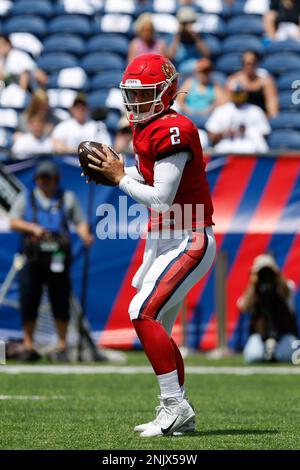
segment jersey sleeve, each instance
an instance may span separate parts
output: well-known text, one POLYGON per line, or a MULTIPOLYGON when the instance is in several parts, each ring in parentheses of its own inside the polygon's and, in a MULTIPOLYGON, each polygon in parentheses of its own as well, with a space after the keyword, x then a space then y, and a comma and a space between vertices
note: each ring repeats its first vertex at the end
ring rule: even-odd
POLYGON ((153 156, 155 161, 159 161, 172 155, 184 152, 192 153, 192 140, 194 135, 192 123, 190 124, 180 120, 179 118, 175 119, 169 119, 164 120, 161 119, 158 126, 154 130, 151 137, 153 149, 153 156))

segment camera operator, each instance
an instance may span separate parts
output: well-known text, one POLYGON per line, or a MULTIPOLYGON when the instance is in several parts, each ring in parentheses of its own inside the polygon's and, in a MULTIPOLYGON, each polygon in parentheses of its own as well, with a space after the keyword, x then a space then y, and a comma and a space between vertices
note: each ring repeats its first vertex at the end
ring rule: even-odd
POLYGON ((243 352, 245 361, 249 363, 263 361, 275 361, 290 362, 293 351, 292 347, 293 341, 297 340, 297 328, 295 315, 293 309, 293 281, 286 280, 280 272, 275 260, 270 254, 262 254, 255 258, 251 270, 250 278, 248 286, 243 294, 239 299, 237 303, 238 307, 242 313, 251 313, 250 328, 250 335, 243 352))
POLYGON ((55 359, 62 361, 67 361, 67 349, 66 338, 69 319, 69 301, 71 286, 70 278, 71 256, 71 242, 69 228, 70 223, 75 225, 77 233, 87 247, 92 244, 93 239, 88 226, 84 219, 80 206, 73 192, 62 190, 59 183, 60 179, 58 169, 52 161, 43 161, 37 166, 34 177, 35 181, 35 189, 20 194, 13 205, 10 215, 11 229, 23 233, 22 246, 22 251, 25 256, 25 264, 19 275, 20 287, 20 301, 24 332, 24 352, 21 357, 24 360, 33 361, 39 359, 40 355, 33 347, 33 338, 43 286, 47 284, 50 303, 55 321, 59 339, 55 359))

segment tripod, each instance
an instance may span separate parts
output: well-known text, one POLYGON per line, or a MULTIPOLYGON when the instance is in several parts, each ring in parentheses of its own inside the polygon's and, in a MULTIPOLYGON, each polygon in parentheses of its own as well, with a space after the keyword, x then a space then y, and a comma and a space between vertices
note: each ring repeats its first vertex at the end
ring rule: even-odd
MULTIPOLYGON (((71 319, 69 329, 69 335, 73 344, 74 358, 77 360, 83 360, 83 351, 90 360, 97 361, 102 361, 107 359, 105 355, 98 349, 91 336, 88 323, 84 316, 83 310, 80 303, 72 291, 70 298, 71 319)), ((22 254, 18 253, 14 255, 12 264, 3 283, 0 288, 0 310, 2 306, 9 306, 19 311, 20 306, 18 301, 10 300, 8 295, 13 283, 16 279, 17 275, 27 262, 26 257, 22 254)), ((42 301, 39 310, 39 318, 36 331, 36 335, 49 342, 55 331, 52 316, 49 315, 50 307, 47 296, 43 296, 44 302, 42 301)), ((46 353, 50 346, 40 346, 40 351, 46 353)))

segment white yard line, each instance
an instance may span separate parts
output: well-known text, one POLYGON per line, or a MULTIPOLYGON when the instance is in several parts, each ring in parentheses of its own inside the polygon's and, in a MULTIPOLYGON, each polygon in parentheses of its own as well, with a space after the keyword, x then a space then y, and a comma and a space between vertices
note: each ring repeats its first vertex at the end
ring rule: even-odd
POLYGON ((23 395, 0 395, 0 401, 3 400, 50 400, 55 399, 53 400, 61 399, 65 399, 65 397, 61 396, 45 396, 33 395, 29 396, 23 395))
MULTIPOLYGON (((71 375, 115 374, 133 375, 153 373, 152 368, 145 366, 101 366, 55 365, 2 365, 0 368, 0 373, 13 375, 18 374, 40 374, 71 375)), ((259 367, 251 366, 247 367, 203 366, 187 366, 186 373, 194 375, 236 375, 240 376, 259 375, 300 375, 300 367, 277 367, 263 366, 259 367)))

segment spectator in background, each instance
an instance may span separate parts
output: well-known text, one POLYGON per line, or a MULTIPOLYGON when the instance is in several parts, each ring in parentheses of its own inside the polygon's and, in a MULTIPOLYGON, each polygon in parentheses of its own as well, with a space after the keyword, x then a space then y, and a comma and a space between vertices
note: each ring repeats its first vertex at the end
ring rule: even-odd
POLYGON ((23 132, 28 132, 28 127, 27 123, 31 116, 38 114, 41 115, 42 113, 45 117, 47 123, 47 127, 46 131, 49 135, 55 126, 61 121, 58 117, 50 107, 47 92, 40 88, 35 90, 32 94, 31 100, 28 106, 25 111, 21 114, 19 118, 18 131, 23 132))
POLYGON ((53 151, 52 139, 49 135, 47 126, 48 124, 44 113, 37 113, 29 116, 27 121, 28 133, 18 134, 12 147, 12 151, 17 158, 25 158, 34 154, 49 153, 53 151))
POLYGON ((264 26, 268 37, 272 40, 282 40, 291 39, 300 40, 300 4, 299 0, 271 0, 269 10, 264 17, 264 26))
POLYGON ((116 151, 116 152, 129 155, 133 155, 134 151, 133 149, 132 138, 132 132, 127 118, 124 114, 124 116, 122 116, 119 122, 118 130, 116 134, 114 144, 113 146, 116 151))
POLYGON ((217 107, 213 112, 206 123, 205 127, 209 133, 209 137, 216 151, 222 153, 250 153, 257 152, 264 153, 269 149, 264 136, 270 133, 270 126, 264 112, 258 106, 247 103, 247 91, 237 82, 232 81, 229 85, 230 98, 230 102, 217 107))
POLYGON ((263 254, 255 257, 251 270, 249 283, 245 291, 238 300, 237 305, 241 312, 251 314, 250 325, 250 336, 244 348, 244 357, 246 362, 250 363, 258 361, 273 360, 290 362, 293 351, 292 344, 297 338, 297 328, 295 315, 293 309, 293 292, 295 287, 293 281, 288 280, 281 274, 274 258, 269 254, 263 254))
POLYGON ((25 52, 13 48, 9 37, 0 34, 0 80, 4 81, 6 86, 12 83, 16 83, 22 88, 26 90, 30 87, 31 78, 38 84, 43 87, 47 84, 48 78, 44 71, 37 68, 35 63, 30 56, 30 55, 25 52))
POLYGON ((149 53, 155 53, 165 55, 166 51, 166 45, 164 41, 156 37, 155 34, 154 26, 152 21, 152 17, 150 13, 142 13, 138 18, 135 24, 136 37, 132 40, 129 46, 128 57, 128 63, 135 57, 142 54, 149 53))
POLYGON ((184 6, 179 8, 177 13, 177 17, 179 24, 178 32, 174 36, 172 41, 168 49, 168 57, 172 60, 182 63, 188 61, 192 63, 191 67, 193 68, 195 61, 202 57, 210 57, 210 50, 202 39, 200 35, 193 30, 193 26, 197 19, 197 16, 193 8, 188 6, 184 6))
POLYGON ((43 161, 37 166, 34 177, 35 181, 35 186, 33 190, 22 193, 18 196, 10 212, 11 229, 23 233, 23 247, 22 251, 25 257, 25 263, 23 268, 20 272, 20 301, 24 332, 24 349, 23 360, 33 361, 39 359, 40 355, 34 348, 33 339, 43 287, 47 284, 49 297, 57 329, 59 339, 55 358, 62 361, 67 361, 67 346, 66 339, 69 320, 69 300, 71 289, 70 273, 71 261, 71 243, 69 225, 74 223, 77 233, 87 247, 94 241, 74 193, 70 191, 65 191, 61 188, 58 168, 52 161, 43 161))
POLYGON ((229 77, 227 83, 231 83, 233 81, 238 81, 244 88, 248 94, 247 102, 258 106, 266 112, 269 118, 275 117, 278 113, 279 109, 276 83, 267 70, 258 68, 259 57, 254 51, 247 51, 242 54, 242 69, 229 77))
POLYGON ((225 102, 225 94, 219 84, 213 82, 211 78, 211 74, 213 67, 212 63, 209 59, 203 58, 196 63, 195 70, 195 77, 188 78, 182 85, 177 98, 177 102, 184 113, 191 115, 195 114, 202 115, 207 115, 213 111, 217 106, 225 102))
POLYGON ((58 124, 54 129, 52 135, 52 139, 54 151, 58 153, 76 153, 78 145, 81 141, 88 140, 97 141, 111 146, 111 139, 104 122, 92 120, 89 115, 89 111, 86 98, 84 94, 78 94, 70 110, 72 117, 58 124))

